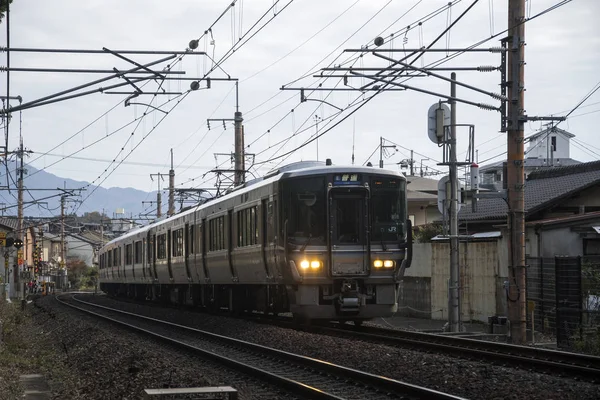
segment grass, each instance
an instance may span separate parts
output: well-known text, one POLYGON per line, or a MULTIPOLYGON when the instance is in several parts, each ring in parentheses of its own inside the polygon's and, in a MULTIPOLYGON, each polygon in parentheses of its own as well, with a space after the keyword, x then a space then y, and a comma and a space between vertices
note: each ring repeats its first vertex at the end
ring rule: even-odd
POLYGON ((28 305, 25 311, 22 311, 19 303, 10 303, 0 300, 0 319, 2 323, 2 341, 0 345, 0 400, 20 398, 24 392, 18 377, 23 374, 41 374, 52 379, 60 378, 64 372, 63 367, 57 363, 55 349, 46 345, 46 337, 41 326, 35 323, 30 312, 33 308, 33 304, 28 305))

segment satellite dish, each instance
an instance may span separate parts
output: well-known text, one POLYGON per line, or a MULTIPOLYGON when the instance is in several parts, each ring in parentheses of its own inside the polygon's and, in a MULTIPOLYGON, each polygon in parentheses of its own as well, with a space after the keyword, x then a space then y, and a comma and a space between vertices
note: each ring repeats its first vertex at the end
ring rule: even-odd
POLYGON ((449 107, 445 104, 441 103, 436 103, 431 106, 428 111, 428 136, 433 143, 439 144, 443 141, 444 131, 444 126, 448 126, 451 122, 450 117, 450 111, 449 107))
MULTIPOLYGON (((450 184, 450 179, 448 175, 446 175, 438 181, 438 196, 437 201, 438 205, 438 209, 443 216, 445 214, 444 209, 444 202, 446 207, 446 214, 449 214, 450 201, 451 197, 450 184)), ((459 197, 457 212, 461 210, 460 193, 462 186, 459 181, 458 186, 458 193, 457 194, 459 197)))

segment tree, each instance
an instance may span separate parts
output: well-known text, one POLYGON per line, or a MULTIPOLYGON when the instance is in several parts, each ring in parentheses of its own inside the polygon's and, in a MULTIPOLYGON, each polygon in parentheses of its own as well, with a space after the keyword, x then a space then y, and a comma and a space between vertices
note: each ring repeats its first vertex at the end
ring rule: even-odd
POLYGON ((12 0, 0 0, 0 23, 1 23, 4 17, 9 5, 10 4, 14 1, 12 0))
POLYGON ((92 212, 87 212, 82 215, 79 219, 79 222, 86 223, 98 223, 98 224, 103 222, 105 223, 111 220, 110 219, 106 214, 101 214, 100 212, 94 211, 92 212))

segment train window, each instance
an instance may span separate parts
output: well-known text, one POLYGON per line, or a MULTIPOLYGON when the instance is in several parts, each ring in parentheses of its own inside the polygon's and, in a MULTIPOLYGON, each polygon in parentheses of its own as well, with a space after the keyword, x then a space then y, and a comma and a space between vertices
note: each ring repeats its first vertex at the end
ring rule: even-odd
POLYGON ((332 220, 334 221, 333 226, 335 235, 334 238, 335 242, 342 244, 354 244, 363 243, 364 224, 363 224, 365 208, 365 199, 361 196, 351 196, 337 195, 334 199, 332 204, 333 208, 330 212, 334 213, 332 220))
POLYGON ((134 263, 139 264, 137 263, 142 263, 142 253, 143 255, 142 248, 142 242, 140 241, 136 241, 134 247, 134 263))
POLYGON ((189 254, 195 254, 195 250, 194 231, 194 227, 195 226, 191 225, 189 227, 189 234, 187 243, 189 247, 189 254))
POLYGON ((125 249, 125 264, 127 265, 131 265, 133 262, 133 248, 132 244, 126 244, 125 249))
POLYGON ((238 238, 237 247, 243 247, 258 244, 258 238, 257 207, 255 206, 250 208, 238 211, 237 214, 237 228, 238 238))
POLYGON ((225 249, 225 220, 224 216, 221 216, 209 221, 209 251, 216 251, 225 249))
POLYGON ((405 182, 397 179, 381 178, 372 179, 371 206, 372 240, 376 242, 383 241, 396 241, 405 235, 406 205, 406 195, 405 182))
POLYGON ((309 238, 311 244, 326 244, 327 205, 326 198, 326 190, 327 186, 325 176, 313 176, 309 178, 294 179, 283 181, 282 206, 283 213, 282 221, 287 221, 287 235, 289 241, 300 244, 306 243, 309 238))
POLYGON ((167 258, 166 239, 166 234, 162 234, 157 236, 157 259, 163 259, 167 258))
POLYGON ((107 256, 107 260, 106 265, 107 267, 111 267, 112 265, 112 253, 109 249, 105 255, 107 256))
POLYGON ((172 232, 172 246, 171 244, 172 252, 172 256, 175 257, 179 257, 183 256, 183 227, 172 232))

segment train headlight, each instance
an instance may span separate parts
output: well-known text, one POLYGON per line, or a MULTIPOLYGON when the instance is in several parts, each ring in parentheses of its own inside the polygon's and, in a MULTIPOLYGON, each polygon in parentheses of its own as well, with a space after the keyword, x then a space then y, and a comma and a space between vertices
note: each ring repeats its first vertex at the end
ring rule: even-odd
POLYGON ((322 265, 321 261, 314 260, 310 262, 310 267, 315 270, 320 268, 322 265))
POLYGON ((376 260, 373 262, 373 266, 376 268, 380 268, 383 267, 384 263, 382 260, 376 260))
POLYGON ((308 260, 302 260, 300 263, 300 267, 304 270, 308 269, 310 266, 310 264, 308 260))
POLYGON ((391 260, 386 260, 383 262, 383 266, 386 268, 391 268, 395 266, 395 262, 391 260))

